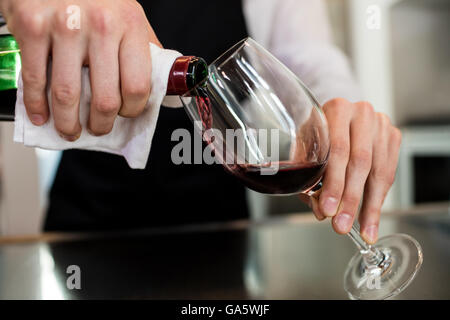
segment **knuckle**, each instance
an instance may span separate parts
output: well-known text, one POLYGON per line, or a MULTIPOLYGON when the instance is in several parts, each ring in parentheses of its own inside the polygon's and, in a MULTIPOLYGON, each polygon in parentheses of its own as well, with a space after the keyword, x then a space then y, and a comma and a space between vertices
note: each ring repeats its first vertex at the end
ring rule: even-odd
POLYGON ((358 110, 362 111, 366 113, 372 114, 374 113, 374 109, 371 103, 367 101, 362 101, 358 103, 358 110))
POLYGON ((77 136, 80 132, 80 128, 78 124, 77 123, 71 124, 69 122, 65 121, 64 122, 60 121, 55 121, 55 129, 59 132, 66 135, 71 136, 77 136))
POLYGON ((366 169, 370 169, 370 168, 372 161, 372 153, 370 150, 366 149, 362 149, 355 151, 352 155, 350 161, 350 165, 357 168, 366 169))
POLYGON ((334 141, 331 143, 330 152, 335 155, 341 158, 348 158, 349 153, 350 151, 350 147, 349 143, 346 142, 341 139, 336 139, 338 140, 334 141))
POLYGON ((385 168, 374 168, 371 172, 371 177, 376 184, 379 184, 387 186, 385 187, 389 187, 394 183, 395 177, 395 173, 388 172, 385 168))
POLYGON ((391 126, 391 122, 390 117, 383 113, 377 113, 377 115, 380 125, 385 128, 391 126))
POLYGON ((336 99, 332 99, 329 103, 330 105, 335 106, 342 106, 348 104, 348 100, 347 100, 344 98, 334 98, 336 99))
POLYGON ((39 37, 45 34, 45 30, 46 20, 42 12, 36 9, 28 8, 24 6, 20 6, 17 11, 15 16, 17 17, 18 23, 21 27, 25 34, 35 37, 39 37))
POLYGON ((68 15, 68 12, 65 10, 58 10, 60 11, 56 12, 53 18, 53 24, 52 22, 53 32, 54 30, 56 34, 66 37, 77 34, 75 31, 78 29, 76 28, 71 27, 71 19, 68 15))
POLYGON ((345 106, 348 104, 348 100, 347 100, 343 98, 336 98, 327 102, 323 107, 324 111, 340 108, 343 106, 345 106))
POLYGON ((135 82, 137 83, 128 82, 124 84, 122 90, 123 96, 133 100, 142 100, 147 98, 150 92, 150 85, 148 81, 146 82, 135 82))
POLYGON ((104 35, 108 35, 114 32, 114 28, 115 20, 113 12, 106 8, 102 7, 99 7, 91 11, 90 18, 90 23, 93 30, 98 33, 104 35))
POLYGON ((342 195, 345 183, 343 179, 334 179, 333 181, 327 180, 323 187, 323 191, 322 192, 323 198, 327 197, 332 197, 336 199, 340 199, 342 195))
POLYGON ((60 14, 55 14, 55 17, 54 15, 52 26, 54 30, 55 31, 59 33, 65 32, 68 31, 66 18, 63 12, 58 13, 60 14))
POLYGON ((381 210, 381 206, 373 204, 371 204, 366 208, 365 212, 368 216, 373 217, 378 217, 380 214, 381 210))
MULTIPOLYGON (((347 193, 343 196, 342 200, 347 207, 353 208, 357 208, 359 204, 360 200, 360 198, 357 194, 353 193, 347 193)), ((353 214, 352 212, 348 212, 348 213, 353 214)))
POLYGON ((79 95, 79 90, 77 90, 74 86, 66 84, 55 84, 52 88, 52 95, 55 103, 60 106, 64 106, 73 107, 74 104, 78 101, 79 95))
POLYGON ((31 113, 40 113, 44 112, 46 108, 47 108, 45 99, 41 98, 42 99, 32 99, 25 96, 24 97, 24 103, 27 110, 31 113))
POLYGON ((30 71, 29 68, 23 68, 22 71, 22 78, 24 85, 24 87, 29 88, 36 90, 44 90, 46 85, 46 79, 45 74, 40 74, 33 71, 30 71))
POLYGON ((99 112, 103 114, 108 115, 116 114, 120 108, 121 102, 120 98, 110 96, 108 97, 102 97, 98 98, 93 101, 93 107, 99 112))

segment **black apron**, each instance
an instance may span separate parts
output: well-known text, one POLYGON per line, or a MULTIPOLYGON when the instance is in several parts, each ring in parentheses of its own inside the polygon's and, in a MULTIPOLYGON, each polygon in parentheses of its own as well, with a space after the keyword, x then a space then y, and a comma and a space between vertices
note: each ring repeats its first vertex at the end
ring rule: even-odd
MULTIPOLYGON (((193 135, 193 127, 184 109, 162 108, 160 112, 147 167, 143 170, 133 170, 129 168, 124 158, 106 153, 76 150, 64 151, 50 194, 50 200, 44 227, 46 231, 110 230, 184 224, 212 221, 222 221, 248 217, 248 212, 244 187, 219 165, 173 165, 171 158, 171 150, 178 142, 171 142, 171 133, 178 128, 187 128, 193 135)), ((153 0, 140 1, 155 32, 165 48, 173 48, 187 55, 195 55, 205 58, 209 63, 234 44, 247 36, 247 32, 240 0, 217 1, 205 0, 153 0)))

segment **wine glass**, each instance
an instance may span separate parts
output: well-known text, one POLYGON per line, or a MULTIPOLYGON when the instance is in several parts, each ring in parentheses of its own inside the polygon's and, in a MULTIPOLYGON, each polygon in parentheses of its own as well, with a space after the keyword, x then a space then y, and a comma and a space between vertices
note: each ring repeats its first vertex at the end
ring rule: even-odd
MULTIPOLYGON (((214 161, 222 164, 226 171, 237 177, 249 188, 259 192, 278 195, 301 193, 317 198, 320 193, 321 182, 327 163, 330 147, 329 134, 326 119, 319 104, 306 86, 284 65, 260 45, 250 38, 246 38, 235 45, 211 64, 208 68, 210 74, 201 83, 182 96, 181 100, 196 129, 207 143, 204 153, 204 161, 214 161)), ((358 249, 348 265, 344 278, 344 287, 351 299, 385 299, 400 293, 412 280, 422 264, 422 251, 419 244, 408 235, 396 234, 379 239, 376 245, 372 246, 364 242, 359 233, 356 221, 349 234, 358 249)))

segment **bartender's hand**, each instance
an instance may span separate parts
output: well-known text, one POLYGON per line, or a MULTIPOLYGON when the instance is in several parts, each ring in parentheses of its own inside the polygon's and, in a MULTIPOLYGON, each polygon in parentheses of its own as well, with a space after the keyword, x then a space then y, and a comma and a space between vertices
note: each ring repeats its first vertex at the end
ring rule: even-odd
POLYGON ((388 191, 394 182, 398 159, 401 140, 401 131, 393 126, 386 115, 375 112, 371 104, 366 102, 352 103, 344 99, 335 99, 326 103, 323 107, 329 126, 331 147, 328 165, 324 177, 322 190, 318 200, 311 201, 312 208, 319 221, 331 216, 334 230, 338 233, 343 234, 350 231, 361 200, 363 200, 359 218, 362 238, 369 243, 373 244, 377 239, 380 214, 381 207, 388 191))
POLYGON ((17 40, 21 49, 23 82, 24 86, 24 101, 28 115, 32 123, 39 126, 47 122, 49 114, 46 92, 47 78, 47 63, 51 54, 52 60, 52 80, 51 84, 52 104, 55 127, 64 139, 74 141, 79 138, 82 129, 79 120, 79 108, 81 85, 81 69, 83 65, 89 65, 92 91, 92 98, 88 129, 93 135, 104 135, 112 130, 115 119, 118 114, 125 117, 136 117, 143 111, 151 89, 150 79, 151 61, 148 43, 160 44, 149 23, 141 6, 135 0, 69 0, 0 0, 0 9, 7 21, 8 27, 17 40))

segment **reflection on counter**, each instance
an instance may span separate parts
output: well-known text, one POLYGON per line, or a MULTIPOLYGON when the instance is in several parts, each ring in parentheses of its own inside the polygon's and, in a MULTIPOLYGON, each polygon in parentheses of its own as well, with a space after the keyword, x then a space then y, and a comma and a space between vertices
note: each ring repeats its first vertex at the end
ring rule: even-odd
MULTIPOLYGON (((346 237, 335 234, 328 223, 315 222, 313 218, 306 220, 295 214, 287 219, 268 221, 261 224, 248 223, 215 225, 211 228, 200 226, 187 229, 146 231, 81 236, 71 239, 37 242, 5 243, 0 246, 0 299, 97 299, 101 298, 124 299, 138 298, 153 299, 348 299, 343 287, 343 275, 348 262, 355 251, 354 245, 346 237), (80 267, 81 290, 69 289, 66 284, 72 272, 67 273, 67 268, 73 265, 80 267)), ((413 235, 421 243, 425 256, 425 263, 413 283, 397 299, 450 299, 450 287, 445 284, 450 282, 450 209, 448 205, 429 210, 417 210, 408 214, 392 214, 382 219, 381 236, 399 232, 413 235)))

